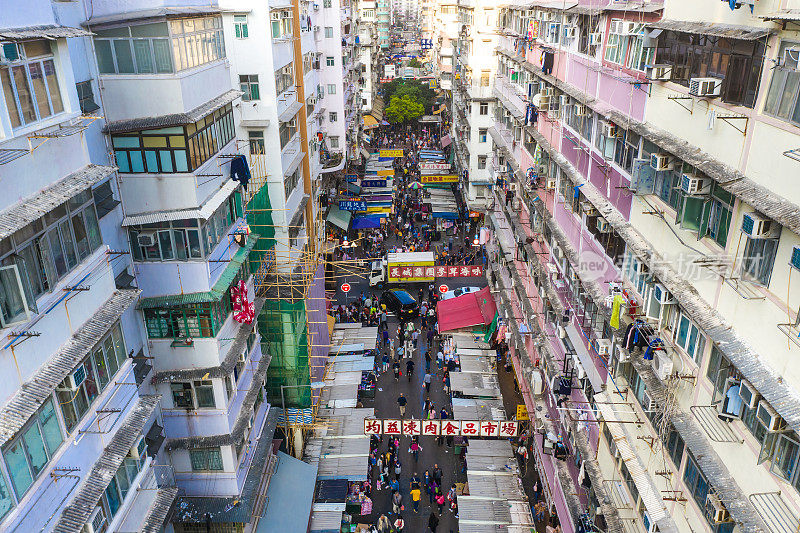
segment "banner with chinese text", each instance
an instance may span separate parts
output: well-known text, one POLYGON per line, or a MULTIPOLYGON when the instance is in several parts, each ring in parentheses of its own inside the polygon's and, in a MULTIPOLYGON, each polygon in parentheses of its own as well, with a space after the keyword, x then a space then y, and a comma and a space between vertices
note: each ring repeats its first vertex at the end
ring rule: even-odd
POLYGON ((339 200, 339 209, 345 211, 366 211, 367 207, 366 201, 361 199, 355 199, 351 200, 339 200))
POLYGON ((458 175, 421 175, 420 178, 421 183, 451 183, 458 182, 458 175))
POLYGON ((496 421, 492 420, 454 420, 446 419, 442 420, 392 419, 364 419, 364 435, 371 435, 435 436, 493 437, 498 438, 512 438, 517 436, 519 427, 517 421, 509 420, 496 421))
POLYGON ((396 266, 390 267, 390 277, 402 279, 404 278, 435 277, 478 277, 484 275, 483 266, 479 265, 441 265, 439 266, 396 266))
POLYGON ((379 152, 379 157, 383 158, 390 157, 394 158, 395 157, 403 157, 403 149, 381 149, 379 152))
POLYGON ((438 163, 426 162, 422 162, 418 165, 420 170, 448 170, 452 167, 450 163, 438 163))

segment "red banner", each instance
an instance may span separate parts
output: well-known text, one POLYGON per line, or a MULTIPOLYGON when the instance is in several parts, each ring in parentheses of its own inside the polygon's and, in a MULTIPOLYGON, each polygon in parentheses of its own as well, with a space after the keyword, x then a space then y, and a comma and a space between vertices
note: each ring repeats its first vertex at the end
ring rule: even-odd
POLYGON ((380 434, 411 436, 454 436, 481 437, 512 438, 517 436, 519 427, 517 421, 509 420, 438 420, 364 419, 364 435, 382 435, 380 434))
POLYGON ((421 266, 417 267, 409 266, 394 266, 389 268, 389 278, 407 278, 436 277, 440 278, 447 277, 479 277, 484 275, 484 270, 482 265, 440 265, 438 266, 421 266))

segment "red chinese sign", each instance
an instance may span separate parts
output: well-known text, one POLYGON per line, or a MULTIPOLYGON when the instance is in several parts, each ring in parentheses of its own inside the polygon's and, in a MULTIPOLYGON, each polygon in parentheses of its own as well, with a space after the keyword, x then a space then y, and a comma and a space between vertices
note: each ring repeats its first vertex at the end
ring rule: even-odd
POLYGON ((420 266, 416 267, 408 266, 399 266, 389 267, 389 278, 421 278, 444 277, 476 277, 483 276, 484 272, 483 266, 479 265, 441 265, 439 266, 420 266))
POLYGON ((389 419, 364 419, 364 435, 379 435, 383 434, 392 435, 417 436, 457 436, 495 438, 510 438, 518 436, 519 427, 517 421, 509 420, 496 421, 492 420, 421 420, 411 419, 407 420, 389 419))

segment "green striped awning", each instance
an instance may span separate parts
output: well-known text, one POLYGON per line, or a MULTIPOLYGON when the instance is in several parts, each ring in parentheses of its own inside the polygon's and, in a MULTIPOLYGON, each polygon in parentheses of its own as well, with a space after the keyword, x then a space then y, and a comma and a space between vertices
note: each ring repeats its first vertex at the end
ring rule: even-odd
POLYGON ((335 204, 331 208, 327 216, 327 222, 331 223, 346 232, 349 228, 352 212, 339 209, 335 204))
POLYGON ((224 295, 229 289, 242 265, 249 255, 258 240, 259 236, 255 234, 250 234, 246 245, 242 247, 233 255, 225 269, 210 291, 141 298, 138 308, 143 309, 166 307, 173 307, 191 304, 216 302, 221 300, 224 295))

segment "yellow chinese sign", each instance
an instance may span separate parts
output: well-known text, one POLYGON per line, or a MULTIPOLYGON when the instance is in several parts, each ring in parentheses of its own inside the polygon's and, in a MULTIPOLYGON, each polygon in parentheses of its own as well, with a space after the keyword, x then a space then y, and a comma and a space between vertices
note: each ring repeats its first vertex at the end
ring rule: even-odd
POLYGON ((381 149, 379 152, 379 157, 403 157, 403 149, 381 149))
POLYGON ((384 170, 381 170, 377 171, 377 176, 392 176, 396 175, 394 169, 388 169, 384 170))
POLYGON ((421 175, 420 178, 421 183, 453 183, 458 182, 458 175, 421 175))
POLYGON ((516 416, 516 420, 529 420, 529 417, 526 405, 522 404, 518 404, 517 407, 516 416))

